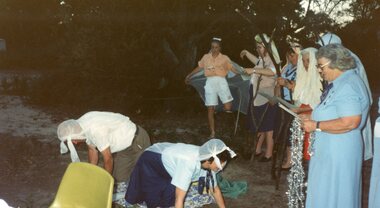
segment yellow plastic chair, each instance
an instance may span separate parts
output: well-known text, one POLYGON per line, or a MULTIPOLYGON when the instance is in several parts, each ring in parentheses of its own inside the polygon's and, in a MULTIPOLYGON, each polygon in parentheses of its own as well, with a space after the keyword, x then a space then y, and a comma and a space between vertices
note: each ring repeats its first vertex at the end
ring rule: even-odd
POLYGON ((114 181, 113 177, 106 171, 104 169, 92 164, 81 162, 76 162, 74 163, 70 163, 62 179, 57 193, 55 199, 49 208, 111 208, 112 204, 112 197, 114 181))

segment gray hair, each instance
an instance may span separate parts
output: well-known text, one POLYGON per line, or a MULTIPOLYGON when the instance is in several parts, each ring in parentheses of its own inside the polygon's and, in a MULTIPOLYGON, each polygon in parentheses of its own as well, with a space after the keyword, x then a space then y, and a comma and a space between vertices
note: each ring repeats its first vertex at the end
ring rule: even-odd
POLYGON ((340 44, 330 44, 320 48, 316 54, 317 59, 324 58, 330 60, 329 68, 336 68, 342 71, 344 71, 355 68, 356 64, 354 59, 349 50, 340 44))

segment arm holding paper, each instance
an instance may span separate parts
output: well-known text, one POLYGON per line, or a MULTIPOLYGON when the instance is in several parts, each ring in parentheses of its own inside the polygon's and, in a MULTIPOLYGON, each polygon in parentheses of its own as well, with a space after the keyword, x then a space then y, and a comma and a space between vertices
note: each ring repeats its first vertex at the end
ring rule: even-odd
POLYGON ((291 110, 294 109, 298 108, 297 106, 290 103, 281 98, 276 96, 272 96, 266 93, 260 92, 257 93, 263 96, 269 100, 270 102, 275 103, 280 103, 286 107, 291 110))
POLYGON ((297 119, 300 119, 301 121, 301 117, 297 114, 285 106, 281 103, 278 104, 280 108, 284 109, 284 110, 293 116, 297 119))
POLYGON ((310 107, 301 108, 297 106, 292 104, 281 98, 276 96, 272 96, 262 92, 258 92, 258 93, 266 98, 272 103, 280 103, 294 113, 298 114, 306 112, 312 111, 312 108, 310 107))
POLYGON ((299 116, 298 114, 310 111, 313 110, 309 107, 304 108, 300 108, 297 106, 292 104, 281 98, 276 96, 272 96, 262 92, 258 92, 258 93, 266 98, 272 103, 278 103, 280 107, 284 109, 286 111, 294 116, 297 115, 298 118, 299 116))

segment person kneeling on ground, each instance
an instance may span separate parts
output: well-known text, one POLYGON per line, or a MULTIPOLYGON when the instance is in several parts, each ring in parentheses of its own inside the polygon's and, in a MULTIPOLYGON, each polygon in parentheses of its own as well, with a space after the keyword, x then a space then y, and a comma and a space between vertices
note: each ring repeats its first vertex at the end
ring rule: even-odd
POLYGON ((67 153, 69 148, 72 162, 78 162, 80 161, 74 145, 79 143, 86 142, 88 147, 88 158, 90 163, 97 165, 99 160, 98 151, 102 154, 104 162, 104 169, 114 176, 117 185, 126 187, 125 183, 128 179, 133 168, 137 160, 142 153, 151 144, 149 136, 145 130, 132 122, 129 118, 119 113, 105 112, 99 112, 93 111, 85 114, 76 120, 72 119, 67 120, 59 124, 57 132, 58 137, 61 141, 61 154, 67 153), (67 141, 67 147, 65 144, 67 141))
POLYGON ((218 206, 225 207, 223 196, 217 183, 215 174, 223 169, 228 161, 237 155, 219 139, 211 139, 201 146, 179 143, 157 143, 146 149, 139 159, 131 175, 129 184, 125 198, 128 203, 133 204, 145 202, 148 207, 173 207, 180 208, 184 207, 185 196, 190 186, 191 182, 198 181, 198 191, 202 195, 205 187, 207 193, 212 193, 218 206))

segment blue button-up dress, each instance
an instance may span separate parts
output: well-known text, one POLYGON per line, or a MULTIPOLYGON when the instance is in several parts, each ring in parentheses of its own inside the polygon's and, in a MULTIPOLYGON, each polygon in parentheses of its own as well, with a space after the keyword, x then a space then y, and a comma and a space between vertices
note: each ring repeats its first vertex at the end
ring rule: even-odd
POLYGON ((336 134, 325 132, 315 132, 315 140, 312 145, 312 149, 314 153, 311 159, 309 168, 306 205, 307 208, 357 208, 361 206, 361 170, 363 158, 363 143, 361 131, 366 122, 369 108, 369 99, 366 87, 360 77, 352 70, 347 70, 332 82, 333 86, 329 91, 326 98, 315 108, 312 114, 312 119, 316 121, 325 121, 350 116, 361 115, 361 123, 357 128, 345 133, 336 134))

